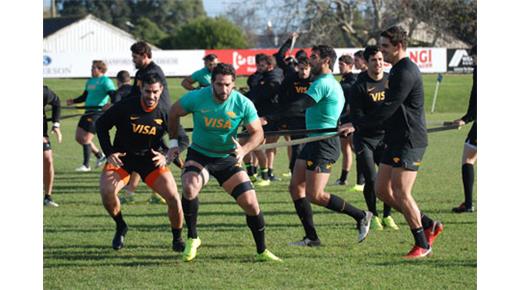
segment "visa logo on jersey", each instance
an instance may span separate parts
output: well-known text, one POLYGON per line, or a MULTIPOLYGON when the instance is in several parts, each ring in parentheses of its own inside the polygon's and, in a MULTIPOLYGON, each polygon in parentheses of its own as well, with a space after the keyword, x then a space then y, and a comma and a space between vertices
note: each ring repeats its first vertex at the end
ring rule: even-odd
POLYGON ((148 125, 137 124, 133 124, 132 122, 132 129, 133 133, 141 134, 146 135, 155 135, 157 134, 156 129, 156 127, 148 125))
POLYGON ((219 118, 212 118, 204 117, 204 122, 206 127, 218 128, 222 128, 227 129, 231 128, 231 121, 229 120, 226 121, 226 120, 219 118))

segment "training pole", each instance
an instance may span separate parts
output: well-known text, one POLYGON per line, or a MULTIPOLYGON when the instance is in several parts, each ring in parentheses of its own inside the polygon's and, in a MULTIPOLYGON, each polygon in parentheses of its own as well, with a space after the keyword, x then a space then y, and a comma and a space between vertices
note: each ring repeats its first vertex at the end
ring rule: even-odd
POLYGON ((440 84, 443 78, 443 76, 439 73, 438 75, 436 84, 433 99, 432 104, 431 113, 434 113, 435 109, 436 101, 440 84))

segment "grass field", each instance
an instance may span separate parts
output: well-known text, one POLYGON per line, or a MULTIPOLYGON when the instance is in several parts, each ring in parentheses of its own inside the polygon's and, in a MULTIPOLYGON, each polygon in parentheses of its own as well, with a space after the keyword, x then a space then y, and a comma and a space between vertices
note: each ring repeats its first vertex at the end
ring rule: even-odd
MULTIPOLYGON (((181 288, 202 289, 304 289, 311 288, 334 289, 346 288, 351 289, 474 289, 477 284, 477 231, 476 214, 455 215, 451 213, 451 208, 463 200, 460 172, 460 158, 463 142, 469 128, 430 134, 430 143, 414 189, 414 195, 421 209, 430 216, 445 222, 445 230, 435 244, 433 257, 419 261, 407 261, 400 258, 412 247, 413 239, 401 214, 393 215, 401 229, 397 231, 371 231, 365 242, 357 245, 353 219, 332 212, 314 205, 315 223, 323 245, 319 248, 288 247, 287 243, 301 238, 304 234, 287 191, 288 179, 256 190, 266 221, 267 247, 285 261, 280 264, 254 262, 255 247, 243 214, 232 198, 226 195, 214 180, 201 192, 198 228, 203 243, 196 260, 191 263, 182 263, 180 254, 171 251, 171 235, 164 205, 150 205, 146 203, 149 191, 143 184, 139 186, 136 204, 123 205, 123 213, 129 226, 125 248, 116 252, 110 248, 115 225, 102 206, 98 189, 99 169, 89 173, 77 173, 73 171, 81 162, 81 147, 73 141, 77 118, 62 121, 63 143, 58 145, 52 138, 56 173, 54 197, 61 207, 44 209, 44 289, 177 289, 181 288)), ((429 122, 452 120, 461 116, 466 109, 471 83, 471 76, 446 75, 442 84, 437 105, 438 113, 426 115, 429 122)), ((63 100, 81 93, 85 80, 44 80, 63 100)), ((366 208, 362 193, 349 192, 343 187, 332 185, 339 175, 340 167, 338 162, 334 167, 327 190, 342 197, 361 208, 366 208)), ((435 77, 427 74, 424 78, 427 108, 429 112, 435 77)), ((279 150, 274 171, 279 174, 287 171, 286 150, 279 150)), ((170 90, 175 100, 182 92, 179 79, 169 79, 170 90)), ((179 185, 179 169, 172 167, 173 173, 179 185)), ((353 184, 355 176, 353 171, 348 178, 353 184)), ((185 119, 184 125, 190 126, 191 120, 185 119)), ((245 81, 240 77, 237 84, 242 85, 245 81)))

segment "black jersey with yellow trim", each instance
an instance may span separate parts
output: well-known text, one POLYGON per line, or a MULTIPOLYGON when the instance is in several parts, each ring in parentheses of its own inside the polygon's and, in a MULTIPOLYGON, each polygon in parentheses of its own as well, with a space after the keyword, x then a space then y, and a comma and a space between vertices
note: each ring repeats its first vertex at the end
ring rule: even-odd
MULTIPOLYGON (((373 116, 373 112, 381 105, 385 99, 385 90, 388 86, 388 74, 385 72, 380 80, 375 80, 370 77, 367 72, 359 74, 358 79, 351 89, 351 101, 350 106, 351 118, 354 123, 365 116, 373 116)), ((369 137, 374 138, 383 136, 385 132, 382 125, 370 128, 359 128, 354 134, 361 137, 369 137)))
POLYGON ((121 101, 109 108, 96 122, 96 127, 99 141, 103 151, 107 156, 117 152, 132 154, 145 152, 151 149, 158 150, 164 147, 163 136, 167 131, 168 114, 166 109, 158 105, 152 110, 148 111, 144 109, 141 103, 141 98, 132 97, 121 101), (109 129, 116 126, 116 132, 113 144, 110 141, 109 129))

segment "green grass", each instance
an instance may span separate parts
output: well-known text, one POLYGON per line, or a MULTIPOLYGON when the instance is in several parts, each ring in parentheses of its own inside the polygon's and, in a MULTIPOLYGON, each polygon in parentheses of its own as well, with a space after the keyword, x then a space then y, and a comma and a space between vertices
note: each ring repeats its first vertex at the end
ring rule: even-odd
MULTIPOLYGON (((44 209, 44 289, 176 289, 180 288, 201 289, 303 289, 312 288, 335 289, 415 289, 419 288, 452 289, 476 289, 477 255, 477 233, 476 214, 455 215, 449 211, 463 200, 460 176, 460 158, 463 142, 469 128, 430 134, 430 143, 414 189, 414 196, 422 210, 429 215, 444 222, 447 227, 435 244, 433 257, 419 261, 406 261, 401 258, 411 247, 413 239, 401 214, 393 214, 401 230, 397 231, 373 231, 361 245, 356 242, 357 233, 353 220, 346 216, 332 213, 323 207, 313 206, 315 223, 323 245, 319 248, 288 247, 287 243, 301 238, 304 234, 287 191, 288 179, 256 190, 267 223, 266 236, 268 249, 285 260, 282 264, 254 263, 255 247, 243 214, 231 198, 213 180, 200 194, 199 234, 203 243, 195 262, 183 263, 179 254, 171 251, 171 238, 165 205, 149 205, 145 203, 149 191, 143 183, 138 189, 138 204, 123 206, 123 213, 129 226, 125 248, 117 252, 110 249, 115 225, 102 206, 98 189, 99 169, 89 173, 75 173, 73 169, 81 164, 81 147, 73 141, 77 118, 62 121, 64 143, 53 142, 56 173, 54 197, 61 207, 44 209)), ((446 76, 442 85, 438 108, 444 113, 426 114, 429 121, 452 120, 462 115, 466 108, 471 82, 470 76, 446 76), (441 98, 450 95, 454 98, 441 98)), ((327 190, 344 198, 360 208, 365 208, 363 195, 332 184, 339 175, 340 167, 338 162, 333 169, 327 190)), ((85 80, 45 80, 63 99, 80 93, 85 80)), ((275 165, 275 173, 287 172, 286 149, 279 149, 275 165)), ((173 96, 178 97, 181 93, 178 79, 170 79, 173 96)), ((433 92, 434 76, 425 76, 425 92, 433 92)), ((173 173, 179 185, 179 169, 172 167, 173 173)), ((350 184, 356 181, 354 171, 349 177, 350 184)))

